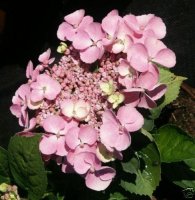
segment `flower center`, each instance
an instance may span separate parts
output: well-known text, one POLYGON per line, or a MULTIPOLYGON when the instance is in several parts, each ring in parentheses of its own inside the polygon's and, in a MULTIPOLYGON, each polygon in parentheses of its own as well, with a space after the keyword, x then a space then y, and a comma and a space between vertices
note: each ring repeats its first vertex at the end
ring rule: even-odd
MULTIPOLYGON (((102 122, 101 117, 104 110, 112 108, 112 104, 108 102, 107 97, 104 96, 100 87, 100 83, 105 82, 112 81, 115 88, 117 89, 118 85, 117 86, 118 78, 118 73, 116 69, 119 64, 119 60, 120 56, 113 54, 108 53, 98 62, 91 65, 82 62, 79 57, 78 53, 71 47, 66 47, 70 50, 68 55, 64 55, 59 62, 59 63, 54 65, 51 69, 49 73, 50 76, 55 79, 61 84, 62 88, 60 95, 57 97, 59 103, 65 99, 70 99, 74 101, 83 100, 89 104, 90 108, 89 119, 88 124, 98 129, 102 122), (96 66, 96 70, 93 70, 94 65, 96 66)), ((44 92, 47 88, 43 87, 44 92)))

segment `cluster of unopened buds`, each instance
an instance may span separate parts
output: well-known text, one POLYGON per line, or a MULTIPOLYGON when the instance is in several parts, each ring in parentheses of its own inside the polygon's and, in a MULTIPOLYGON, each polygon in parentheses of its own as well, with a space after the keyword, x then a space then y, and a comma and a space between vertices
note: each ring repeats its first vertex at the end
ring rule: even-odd
POLYGON ((0 199, 3 200, 20 200, 20 198, 18 194, 18 190, 17 186, 13 185, 9 185, 5 183, 1 183, 3 184, 0 184, 0 199))
POLYGON ((148 109, 153 109, 156 105, 156 100, 160 99, 166 92, 166 85, 159 83, 159 72, 157 64, 169 68, 175 66, 176 60, 174 52, 166 47, 166 46, 160 39, 164 38, 166 34, 166 29, 165 25, 161 19, 152 14, 137 16, 130 14, 120 17, 117 10, 111 11, 100 23, 94 22, 92 16, 85 16, 85 11, 81 9, 74 12, 64 17, 64 21, 58 28, 57 35, 61 42, 56 51, 62 56, 56 63, 54 58, 50 58, 51 50, 49 49, 38 57, 39 63, 35 68, 30 60, 27 66, 26 75, 28 82, 20 86, 16 92, 12 100, 11 112, 19 119, 19 124, 24 127, 24 132, 34 131, 38 128, 42 128, 44 132, 39 145, 40 151, 46 161, 53 159, 60 165, 63 173, 76 173, 84 177, 85 181, 87 187, 98 191, 103 190, 109 186, 116 173, 115 169, 111 167, 112 161, 123 158, 122 152, 128 148, 131 144, 131 134, 141 129, 144 123, 144 118, 137 108, 148 109), (110 166, 105 166, 106 162, 110 166))

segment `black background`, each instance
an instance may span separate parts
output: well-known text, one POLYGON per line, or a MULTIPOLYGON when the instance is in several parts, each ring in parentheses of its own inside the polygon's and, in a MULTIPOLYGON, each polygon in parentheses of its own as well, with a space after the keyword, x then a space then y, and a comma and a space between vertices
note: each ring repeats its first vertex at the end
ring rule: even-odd
POLYGON ((178 74, 188 77, 188 83, 193 86, 195 86, 195 81, 194 77, 195 73, 195 58, 194 54, 195 48, 195 19, 195 0, 112 0, 85 1, 65 0, 36 0, 32 1, 14 0, 0 0, 0 8, 6 11, 6 24, 4 32, 1 36, 0 53, 1 58, 0 60, 1 66, 9 64, 18 64, 21 66, 25 67, 28 60, 31 59, 37 62, 37 56, 48 47, 52 46, 56 47, 58 43, 56 36, 56 33, 58 26, 62 21, 64 16, 78 9, 83 8, 85 9, 87 14, 92 15, 98 22, 111 10, 115 8, 119 10, 121 15, 130 12, 137 15, 152 13, 162 18, 167 27, 167 35, 164 41, 167 46, 174 50, 177 56, 177 66, 172 70, 178 74))

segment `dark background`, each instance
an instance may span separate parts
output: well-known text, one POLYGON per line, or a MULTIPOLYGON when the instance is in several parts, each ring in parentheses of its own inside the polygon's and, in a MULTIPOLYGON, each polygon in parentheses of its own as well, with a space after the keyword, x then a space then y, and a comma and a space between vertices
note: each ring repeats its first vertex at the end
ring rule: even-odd
MULTIPOLYGON (((162 18, 167 27, 167 35, 164 41, 166 45, 176 53, 177 59, 177 65, 172 71, 178 75, 185 76, 188 78, 187 83, 195 88, 195 36, 195 0, 97 0, 86 1, 64 0, 30 0, 26 1, 22 0, 0 0, 0 10, 4 12, 5 16, 5 21, 4 26, 1 26, 0 41, 0 145, 6 147, 8 143, 10 136, 20 130, 17 119, 10 114, 9 108, 11 104, 11 99, 20 84, 26 82, 25 75, 25 70, 27 63, 30 59, 37 65, 37 56, 49 47, 53 47, 55 49, 59 42, 56 36, 56 32, 59 25, 63 20, 64 16, 78 9, 84 8, 87 14, 93 16, 96 21, 100 21, 107 13, 113 9, 118 9, 121 15, 126 14, 130 12, 136 15, 152 13, 162 18)), ((165 180, 157 191, 157 196, 164 197, 171 200, 179 199, 183 199, 181 190, 165 180)))
POLYGON ((164 41, 167 46, 174 50, 177 56, 177 66, 172 70, 178 74, 188 77, 187 81, 191 86, 195 86, 195 81, 194 77, 195 73, 195 58, 194 54, 195 48, 195 39, 194 35, 195 31, 195 0, 112 0, 84 1, 72 0, 34 0, 29 1, 17 0, 0 0, 0 8, 6 12, 6 18, 4 30, 1 35, 0 44, 0 66, 11 65, 18 65, 24 68, 30 58, 35 62, 37 61, 37 56, 48 47, 56 47, 58 43, 56 33, 58 26, 62 21, 64 16, 76 10, 77 9, 84 8, 87 14, 92 15, 98 22, 111 10, 115 8, 119 10, 122 15, 130 12, 137 15, 152 13, 162 18, 167 27, 167 35, 164 41))
POLYGON ((167 35, 164 41, 167 46, 174 50, 177 56, 177 66, 172 70, 178 74, 188 77, 187 81, 191 86, 195 86, 195 81, 194 77, 195 73, 195 58, 194 54, 195 48, 195 39, 194 35, 195 31, 195 5, 194 0, 112 0, 84 1, 64 0, 34 0, 29 1, 17 0, 0 0, 0 8, 6 12, 6 18, 4 30, 1 35, 0 44, 0 66, 11 65, 18 65, 24 68, 30 58, 35 62, 37 61, 37 56, 48 47, 53 46, 57 46, 58 42, 56 35, 56 33, 58 26, 62 21, 64 16, 76 10, 77 9, 84 8, 87 14, 92 15, 98 22, 111 10, 115 8, 119 10, 122 15, 130 12, 137 15, 152 13, 162 18, 167 27, 167 35))

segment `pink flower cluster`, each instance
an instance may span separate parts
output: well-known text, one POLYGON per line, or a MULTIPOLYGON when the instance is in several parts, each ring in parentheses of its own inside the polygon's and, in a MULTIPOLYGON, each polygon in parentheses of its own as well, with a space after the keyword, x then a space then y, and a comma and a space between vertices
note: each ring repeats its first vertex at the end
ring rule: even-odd
POLYGON ((76 173, 84 177, 85 181, 87 187, 98 191, 103 190, 108 187, 115 176, 116 172, 113 168, 104 164, 114 161, 116 159, 123 159, 122 151, 126 150, 131 144, 131 134, 141 128, 144 123, 144 118, 137 108, 151 109, 156 106, 156 100, 160 99, 166 92, 166 85, 159 83, 159 72, 156 63, 169 68, 175 66, 176 60, 174 52, 167 48, 161 40, 166 35, 166 28, 161 18, 157 17, 152 14, 137 16, 130 14, 120 17, 117 10, 111 11, 102 21, 102 23, 94 22, 92 16, 85 16, 85 10, 78 10, 64 17, 64 21, 59 27, 57 33, 58 38, 62 41, 57 50, 62 55, 59 61, 54 63, 55 58, 50 58, 51 54, 51 50, 49 49, 38 57, 39 63, 35 68, 30 60, 27 66, 26 75, 28 82, 20 86, 16 92, 12 100, 13 104, 10 109, 12 113, 19 119, 19 124, 24 127, 24 132, 32 131, 42 127, 43 133, 39 146, 40 150, 45 160, 55 159, 64 173, 76 173))

